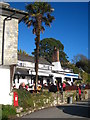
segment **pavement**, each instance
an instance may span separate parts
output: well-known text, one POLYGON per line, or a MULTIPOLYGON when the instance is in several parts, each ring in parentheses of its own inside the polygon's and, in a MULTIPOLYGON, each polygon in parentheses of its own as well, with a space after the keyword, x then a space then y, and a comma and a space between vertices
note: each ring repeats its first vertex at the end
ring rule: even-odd
POLYGON ((75 104, 70 104, 62 105, 54 107, 48 108, 34 112, 28 115, 21 117, 24 118, 90 118, 90 101, 86 100, 88 101, 83 101, 73 103, 75 104))

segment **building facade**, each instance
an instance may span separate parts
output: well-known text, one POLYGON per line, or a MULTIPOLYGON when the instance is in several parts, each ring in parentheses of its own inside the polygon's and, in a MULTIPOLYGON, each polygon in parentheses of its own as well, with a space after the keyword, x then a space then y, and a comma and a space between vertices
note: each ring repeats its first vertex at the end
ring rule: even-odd
POLYGON ((15 67, 17 63, 17 54, 18 38, 18 24, 21 20, 21 19, 27 15, 27 13, 26 12, 17 10, 18 9, 11 8, 9 4, 8 3, 0 2, 0 104, 12 104, 12 97, 11 93, 12 89, 12 79, 13 81, 15 67))
MULTIPOLYGON (((45 84, 47 87, 49 83, 53 83, 55 86, 57 82, 60 83, 64 83, 62 82, 67 81, 69 85, 72 85, 74 79, 78 79, 79 78, 78 74, 74 74, 72 70, 66 69, 64 70, 61 66, 59 59, 59 50, 55 49, 52 57, 53 61, 52 59, 52 64, 51 64, 45 59, 41 57, 39 59, 38 72, 38 76, 41 83, 43 85, 45 84)), ((30 84, 28 85, 34 84, 35 80, 35 74, 36 76, 35 69, 35 61, 33 56, 28 56, 24 54, 18 54, 18 63, 16 67, 15 75, 14 80, 14 84, 16 87, 18 89, 21 83, 22 85, 23 81, 25 84, 30 84)))
MULTIPOLYGON (((19 88, 20 84, 24 82, 26 84, 33 84, 35 81, 35 74, 36 76, 35 69, 35 60, 33 56, 29 56, 22 54, 18 54, 18 63, 16 67, 14 82, 14 86, 15 84, 16 88, 19 88)), ((52 64, 51 64, 43 58, 39 58, 39 66, 38 66, 39 68, 38 73, 39 79, 43 85, 44 84, 46 83, 46 85, 49 84, 47 83, 52 81, 52 71, 51 73, 52 69, 52 64)))

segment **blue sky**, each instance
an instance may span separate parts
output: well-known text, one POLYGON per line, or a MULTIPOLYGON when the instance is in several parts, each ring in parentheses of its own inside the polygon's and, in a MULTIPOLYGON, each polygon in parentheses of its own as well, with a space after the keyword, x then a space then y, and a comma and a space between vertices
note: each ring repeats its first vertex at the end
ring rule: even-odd
MULTIPOLYGON (((68 56, 70 61, 74 58, 72 57, 75 56, 78 54, 82 54, 88 57, 88 3, 82 2, 79 3, 79 2, 74 3, 70 2, 52 2, 51 5, 55 10, 53 13, 53 14, 55 17, 55 21, 52 22, 50 29, 49 27, 45 27, 45 32, 42 34, 41 35, 40 39, 42 40, 44 38, 49 38, 51 37, 61 41, 61 42, 64 46, 64 51, 67 55, 68 56)), ((32 26, 29 30, 27 27, 22 21, 19 25, 19 32, 18 49, 20 49, 25 50, 28 54, 32 55, 31 54, 35 48, 35 40, 34 42, 35 35, 32 34, 32 26)), ((25 10, 25 5, 29 3, 23 2, 19 2, 17 3, 13 2, 9 4, 13 7, 21 10, 25 10)))

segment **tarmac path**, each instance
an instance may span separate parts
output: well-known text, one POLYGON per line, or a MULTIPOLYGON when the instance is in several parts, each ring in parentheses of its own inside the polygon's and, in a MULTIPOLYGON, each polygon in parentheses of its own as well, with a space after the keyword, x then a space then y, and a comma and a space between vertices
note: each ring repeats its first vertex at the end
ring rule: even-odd
POLYGON ((41 110, 35 112, 25 116, 22 117, 25 118, 90 118, 90 102, 88 101, 80 101, 82 102, 77 102, 73 104, 62 105, 54 107, 48 108, 41 110))

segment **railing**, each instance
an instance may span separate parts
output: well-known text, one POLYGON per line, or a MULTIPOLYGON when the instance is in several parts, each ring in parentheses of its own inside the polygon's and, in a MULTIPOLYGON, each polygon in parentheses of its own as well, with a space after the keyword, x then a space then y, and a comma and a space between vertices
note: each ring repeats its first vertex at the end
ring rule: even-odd
POLYGON ((76 86, 66 86, 65 91, 72 90, 77 90, 79 88, 76 86))
MULTIPOLYGON (((65 91, 73 90, 77 90, 78 88, 78 86, 66 86, 65 91)), ((90 85, 86 85, 85 88, 84 87, 80 87, 85 89, 90 89, 90 85)))

